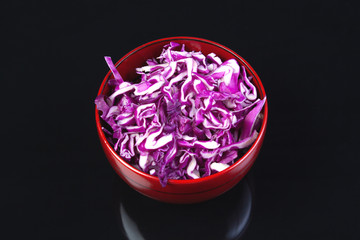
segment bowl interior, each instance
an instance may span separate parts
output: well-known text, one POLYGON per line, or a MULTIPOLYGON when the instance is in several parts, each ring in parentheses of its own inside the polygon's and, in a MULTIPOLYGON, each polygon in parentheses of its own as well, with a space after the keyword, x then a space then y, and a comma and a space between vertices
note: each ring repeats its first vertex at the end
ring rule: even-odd
MULTIPOLYGON (((163 46, 173 41, 181 44, 185 44, 185 49, 188 51, 200 51, 205 55, 213 52, 224 61, 225 60, 233 58, 237 60, 239 64, 245 66, 248 76, 254 76, 252 81, 258 91, 260 98, 265 97, 265 92, 259 77, 250 65, 240 56, 226 47, 214 42, 200 38, 188 37, 173 37, 171 38, 160 39, 145 44, 138 47, 133 50, 120 59, 115 65, 124 80, 131 82, 137 81, 139 77, 135 69, 143 66, 146 64, 146 60, 159 56, 162 52, 163 46)), ((169 182, 185 182, 189 183, 204 180, 208 178, 212 178, 216 175, 224 173, 231 170, 236 165, 236 161, 233 165, 221 172, 213 174, 209 176, 197 179, 189 180, 169 180, 169 182)), ((106 82, 113 77, 110 71, 109 71, 104 80, 98 94, 109 95, 111 89, 106 82)), ((264 134, 267 118, 267 102, 262 110, 264 117, 260 130, 259 135, 264 134)), ((133 167, 125 161, 121 159, 117 154, 117 158, 134 170, 144 176, 158 180, 157 177, 155 177, 140 171, 133 167)), ((103 124, 102 120, 99 117, 96 111, 96 119, 103 124)), ((253 144, 254 145, 258 143, 257 139, 253 144)), ((101 139, 106 137, 102 134, 101 139)), ((241 155, 240 158, 237 162, 243 158, 241 155)))

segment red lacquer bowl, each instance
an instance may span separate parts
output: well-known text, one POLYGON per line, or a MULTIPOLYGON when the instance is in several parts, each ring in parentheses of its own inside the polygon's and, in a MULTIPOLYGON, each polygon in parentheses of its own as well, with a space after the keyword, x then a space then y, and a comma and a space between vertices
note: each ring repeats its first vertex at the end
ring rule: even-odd
MULTIPOLYGON (((267 124, 268 112, 268 106, 266 102, 262 111, 264 116, 258 137, 247 152, 238 160, 233 165, 222 171, 209 176, 197 179, 187 180, 169 180, 166 187, 162 187, 157 177, 152 176, 137 169, 130 165, 117 154, 107 140, 102 130, 99 114, 97 108, 95 111, 96 125, 101 144, 107 158, 118 175, 130 186, 137 191, 144 195, 157 200, 170 203, 179 203, 179 204, 200 202, 214 198, 229 190, 239 182, 246 174, 250 169, 259 153, 263 142, 267 124)), ((135 70, 138 67, 144 66, 147 59, 159 56, 162 50, 163 46, 172 41, 185 45, 187 51, 200 51, 205 55, 212 52, 219 56, 223 61, 232 58, 236 59, 240 65, 245 66, 249 76, 254 76, 252 81, 255 86, 261 99, 265 96, 265 91, 259 77, 250 65, 239 55, 223 45, 204 39, 192 37, 171 37, 157 40, 142 45, 131 51, 123 57, 115 64, 119 72, 125 81, 130 81, 137 78, 135 70)), ((109 71, 103 81, 99 90, 98 94, 109 94, 110 89, 107 84, 112 72, 109 71)))

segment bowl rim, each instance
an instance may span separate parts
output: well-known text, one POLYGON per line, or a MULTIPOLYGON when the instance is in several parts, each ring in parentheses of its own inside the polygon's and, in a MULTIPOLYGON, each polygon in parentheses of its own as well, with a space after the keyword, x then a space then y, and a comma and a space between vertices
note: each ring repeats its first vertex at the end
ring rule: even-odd
MULTIPOLYGON (((126 59, 136 52, 142 49, 157 43, 181 40, 204 42, 213 45, 226 51, 233 55, 235 57, 251 72, 254 80, 256 80, 259 87, 257 89, 262 97, 266 96, 265 90, 259 76, 246 60, 229 48, 223 45, 213 41, 198 37, 184 36, 175 36, 173 37, 167 37, 154 40, 143 44, 133 49, 118 60, 115 65, 117 67, 126 59)), ((263 111, 263 120, 257 138, 248 150, 243 155, 227 168, 220 172, 215 173, 208 176, 197 178, 199 179, 169 179, 167 185, 179 185, 197 184, 201 182, 209 181, 229 172, 241 165, 244 161, 255 149, 259 144, 265 133, 268 119, 268 98, 266 98, 263 111)), ((106 138, 101 126, 99 113, 95 104, 95 117, 97 130, 101 141, 103 141, 106 147, 116 159, 118 161, 124 166, 133 172, 141 176, 150 180, 159 182, 159 177, 151 175, 136 168, 121 158, 114 150, 106 138)), ((102 94, 111 74, 110 69, 103 80, 98 92, 97 96, 102 94)))

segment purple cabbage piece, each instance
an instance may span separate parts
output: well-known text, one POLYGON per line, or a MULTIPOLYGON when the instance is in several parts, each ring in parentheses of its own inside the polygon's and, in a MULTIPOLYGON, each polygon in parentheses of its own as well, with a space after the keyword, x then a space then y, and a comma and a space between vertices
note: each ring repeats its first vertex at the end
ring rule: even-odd
POLYGON ((137 83, 124 82, 109 56, 105 58, 114 78, 109 80, 109 85, 114 89, 109 96, 100 95, 94 100, 102 119, 108 126, 103 128, 110 143, 114 143, 114 149, 122 158, 150 175, 158 176, 162 186, 166 186, 168 179, 194 179, 207 176, 225 169, 238 159, 241 151, 250 147, 257 137, 259 124, 262 119, 261 111, 267 98, 259 99, 255 87, 251 82, 252 76, 248 77, 244 66, 239 66, 235 59, 230 59, 224 62, 212 52, 206 56, 199 52, 187 52, 184 45, 172 42, 164 46, 161 56, 146 60, 147 65, 136 69, 141 81, 137 83))

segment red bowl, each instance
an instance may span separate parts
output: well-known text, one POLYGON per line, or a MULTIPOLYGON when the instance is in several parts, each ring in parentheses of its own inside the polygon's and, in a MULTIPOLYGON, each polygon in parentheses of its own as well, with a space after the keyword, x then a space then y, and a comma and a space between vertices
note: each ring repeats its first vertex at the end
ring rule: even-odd
MULTIPOLYGON (((264 116, 258 137, 246 153, 232 165, 223 171, 204 177, 198 179, 184 180, 169 180, 166 187, 162 187, 157 177, 150 175, 135 168, 120 157, 109 143, 103 132, 98 110, 95 108, 96 125, 101 144, 106 156, 116 173, 130 186, 137 191, 144 195, 157 200, 170 203, 176 203, 180 204, 201 202, 218 196, 234 187, 246 174, 252 166, 260 151, 263 142, 267 124, 268 112, 268 106, 266 102, 262 111, 264 116)), ((205 55, 213 52, 223 60, 233 58, 237 60, 239 64, 245 66, 247 73, 253 77, 252 82, 256 87, 261 98, 265 97, 265 91, 259 77, 254 70, 243 58, 233 51, 223 45, 204 39, 192 37, 170 37, 149 42, 138 47, 131 51, 120 59, 115 65, 124 79, 136 79, 137 75, 134 68, 144 66, 146 60, 160 55, 163 46, 172 41, 185 45, 187 51, 200 51, 205 55)), ((108 80, 111 75, 110 70, 103 81, 99 90, 98 94, 109 94, 110 89, 107 84, 108 80)))

